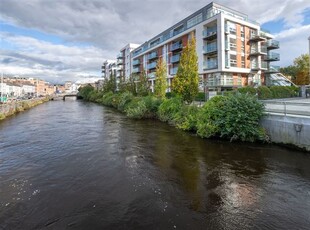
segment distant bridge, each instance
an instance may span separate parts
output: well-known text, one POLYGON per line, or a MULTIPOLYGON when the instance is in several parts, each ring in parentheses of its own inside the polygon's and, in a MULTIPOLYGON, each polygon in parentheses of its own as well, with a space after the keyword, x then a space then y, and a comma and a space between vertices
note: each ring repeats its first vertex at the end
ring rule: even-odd
POLYGON ((70 100, 75 100, 79 98, 77 97, 79 97, 77 92, 73 92, 69 93, 57 94, 52 97, 51 100, 64 100, 64 101, 69 99, 70 100))

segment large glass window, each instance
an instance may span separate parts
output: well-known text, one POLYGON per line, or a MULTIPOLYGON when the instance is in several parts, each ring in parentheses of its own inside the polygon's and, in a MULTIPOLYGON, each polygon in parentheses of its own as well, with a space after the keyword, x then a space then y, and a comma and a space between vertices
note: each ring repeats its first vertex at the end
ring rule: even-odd
POLYGON ((202 13, 201 13, 197 15, 187 21, 187 28, 189 28, 201 22, 202 22, 203 16, 202 18, 202 13))

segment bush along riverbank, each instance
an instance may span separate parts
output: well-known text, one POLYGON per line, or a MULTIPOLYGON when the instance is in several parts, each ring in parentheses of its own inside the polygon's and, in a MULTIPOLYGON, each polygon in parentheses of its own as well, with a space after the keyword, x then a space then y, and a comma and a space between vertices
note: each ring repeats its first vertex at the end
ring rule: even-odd
POLYGON ((263 104, 258 101, 256 97, 249 94, 245 94, 237 93, 224 96, 217 96, 208 101, 201 107, 194 105, 188 105, 184 103, 180 97, 172 97, 169 99, 156 97, 152 95, 142 96, 135 96, 130 92, 117 93, 98 91, 89 86, 80 89, 80 94, 85 100, 95 102, 107 106, 112 107, 124 113, 131 118, 138 119, 151 118, 160 120, 174 126, 179 129, 192 132, 203 138, 218 137, 232 141, 236 140, 253 142, 256 141, 266 141, 268 138, 263 128, 258 123, 263 116, 264 108, 263 104))
POLYGON ((5 118, 22 111, 26 110, 43 103, 50 100, 48 99, 50 98, 37 98, 39 99, 35 99, 20 101, 14 101, 10 103, 0 105, 0 120, 6 119, 5 118))

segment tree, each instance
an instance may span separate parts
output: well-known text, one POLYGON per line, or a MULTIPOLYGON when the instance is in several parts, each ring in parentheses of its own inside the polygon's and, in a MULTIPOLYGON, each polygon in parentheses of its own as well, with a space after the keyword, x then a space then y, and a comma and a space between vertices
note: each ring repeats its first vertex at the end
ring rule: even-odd
POLYGON ((173 91, 182 97, 182 99, 188 103, 191 103, 194 99, 198 92, 199 75, 198 74, 198 59, 195 48, 196 44, 195 38, 193 34, 191 34, 191 38, 187 45, 183 50, 180 60, 180 62, 176 76, 173 80, 172 85, 173 91))
POLYGON ((111 92, 115 93, 116 91, 117 86, 116 85, 116 78, 114 74, 112 72, 111 75, 109 79, 106 79, 103 85, 103 92, 108 93, 106 92, 111 92))
POLYGON ((304 54, 294 59, 294 64, 283 68, 280 68, 280 72, 285 75, 287 76, 291 76, 294 83, 300 85, 309 84, 310 79, 309 78, 309 56, 308 54, 304 54))
POLYGON ((166 91, 167 85, 166 79, 167 75, 167 67, 165 62, 162 57, 157 63, 155 75, 156 76, 156 80, 154 92, 157 97, 161 98, 165 98, 166 91))
POLYGON ((303 85, 309 84, 310 83, 309 74, 309 54, 304 54, 298 57, 294 60, 294 64, 296 67, 298 71, 297 70, 296 80, 296 84, 303 85))
POLYGON ((146 96, 148 95, 150 91, 150 87, 147 76, 145 71, 142 71, 141 74, 134 76, 135 81, 136 85, 136 94, 139 96, 146 96))

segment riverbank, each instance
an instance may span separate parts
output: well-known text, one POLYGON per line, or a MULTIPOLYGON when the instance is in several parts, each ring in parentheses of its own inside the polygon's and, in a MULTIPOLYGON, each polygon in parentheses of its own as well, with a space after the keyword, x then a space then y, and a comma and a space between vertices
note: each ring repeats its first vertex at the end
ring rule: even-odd
POLYGON ((0 105, 0 120, 6 119, 5 118, 22 111, 27 110, 33 107, 43 103, 49 101, 49 98, 45 97, 46 98, 39 98, 27 100, 19 101, 14 101, 10 103, 0 105))

